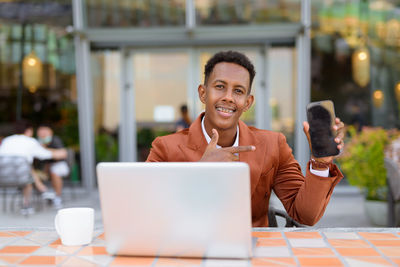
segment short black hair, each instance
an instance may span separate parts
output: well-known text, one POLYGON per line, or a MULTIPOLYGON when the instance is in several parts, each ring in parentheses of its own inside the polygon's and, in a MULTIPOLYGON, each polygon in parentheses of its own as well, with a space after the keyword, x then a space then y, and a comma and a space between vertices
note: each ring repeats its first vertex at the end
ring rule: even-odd
POLYGON ((220 51, 211 57, 207 62, 205 66, 204 73, 204 83, 205 85, 208 81, 209 77, 213 70, 216 64, 223 62, 234 63, 243 67, 249 72, 250 80, 250 86, 248 94, 249 93, 250 93, 253 80, 256 74, 254 66, 248 58, 247 56, 242 53, 235 51, 220 51))
POLYGON ((26 130, 30 129, 31 127, 33 130, 33 124, 28 121, 24 119, 22 119, 17 121, 16 120, 15 127, 15 133, 18 134, 24 134, 26 130))

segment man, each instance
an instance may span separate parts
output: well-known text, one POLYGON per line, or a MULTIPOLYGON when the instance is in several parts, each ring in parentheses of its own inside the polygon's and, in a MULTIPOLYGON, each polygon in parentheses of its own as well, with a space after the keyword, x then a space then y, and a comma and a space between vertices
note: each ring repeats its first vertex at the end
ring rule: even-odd
MULTIPOLYGON (((44 149, 34 137, 33 139, 33 127, 28 121, 21 120, 16 123, 16 134, 4 138, 0 146, 0 156, 18 156, 25 157, 29 163, 33 163, 33 158, 43 159, 64 159, 67 157, 67 153, 65 149, 44 149)), ((30 203, 32 191, 32 185, 31 183, 24 186, 23 191, 23 206, 20 212, 25 215, 34 213, 34 211, 30 203)), ((32 182, 37 183, 38 179, 32 169, 32 182)), ((45 193, 47 187, 38 187, 39 192, 45 193)))
POLYGON ((176 125, 176 132, 177 132, 186 128, 190 128, 189 127, 191 123, 191 120, 188 113, 188 108, 185 104, 180 107, 181 117, 177 122, 176 125))
MULTIPOLYGON (((63 178, 69 174, 69 168, 67 162, 63 160, 52 159, 44 161, 44 168, 49 175, 52 185, 56 194, 55 197, 51 197, 53 203, 53 207, 57 209, 62 208, 62 197, 61 199, 63 184, 63 178)), ((56 149, 63 149, 64 145, 61 139, 57 136, 55 136, 53 131, 49 125, 44 124, 39 126, 37 130, 37 136, 39 143, 43 145, 45 148, 56 149)))
MULTIPOLYGON (((343 176, 337 167, 332 163, 333 157, 317 158, 312 158, 307 168, 307 175, 303 176, 299 165, 294 158, 283 134, 251 127, 239 120, 241 114, 250 108, 255 98, 251 94, 251 87, 255 74, 254 67, 245 55, 237 52, 230 51, 216 53, 206 64, 204 84, 198 86, 199 99, 205 104, 205 110, 189 128, 174 134, 157 138, 153 141, 152 148, 147 161, 238 161, 245 162, 250 166, 251 182, 252 220, 254 227, 263 227, 268 226, 268 206, 272 188, 291 217, 302 224, 313 225, 321 218, 328 202, 333 189, 343 176)), ((339 133, 335 140, 338 144, 339 149, 343 149, 343 123, 338 118, 334 127, 339 133)), ((308 138, 309 123, 303 122, 304 130, 308 138)))

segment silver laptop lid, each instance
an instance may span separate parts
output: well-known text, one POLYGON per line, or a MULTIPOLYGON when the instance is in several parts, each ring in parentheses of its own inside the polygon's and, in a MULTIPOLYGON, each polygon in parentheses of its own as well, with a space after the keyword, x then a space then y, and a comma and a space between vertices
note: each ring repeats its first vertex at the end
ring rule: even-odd
POLYGON ((249 168, 247 163, 234 163, 101 163, 97 165, 97 171, 102 213, 107 245, 107 250, 110 254, 152 256, 198 257, 225 258, 247 258, 251 256, 251 213, 249 168))

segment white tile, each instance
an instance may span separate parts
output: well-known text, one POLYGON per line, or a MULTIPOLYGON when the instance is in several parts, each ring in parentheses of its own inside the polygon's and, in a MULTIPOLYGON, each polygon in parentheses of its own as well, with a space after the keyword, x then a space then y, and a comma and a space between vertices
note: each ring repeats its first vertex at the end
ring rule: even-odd
POLYGON ((40 244, 40 245, 44 245, 49 244, 53 242, 58 239, 58 236, 56 232, 34 232, 26 238, 40 244))
POLYGON ((289 241, 292 247, 327 247, 327 245, 324 241, 323 239, 316 239, 300 238, 296 239, 296 238, 294 239, 289 239, 289 241))
POLYGON ((212 267, 221 267, 219 266, 226 267, 249 267, 251 266, 251 262, 248 260, 224 260, 212 259, 203 260, 206 262, 201 266, 212 267))
POLYGON ((42 247, 40 248, 31 255, 42 256, 61 256, 68 255, 64 252, 50 247, 42 247))
POLYGON ((376 263, 373 263, 356 259, 352 258, 345 257, 345 260, 348 265, 348 266, 353 267, 377 267, 388 266, 392 266, 390 265, 384 265, 376 263))
POLYGON ((40 246, 40 244, 31 240, 25 239, 22 238, 22 239, 17 240, 11 243, 10 244, 10 245, 15 246, 40 246))
POLYGON ((18 239, 20 238, 17 237, 0 237, 0 248, 1 248, 7 245, 12 242, 13 242, 18 239))
POLYGON ((81 258, 100 266, 108 266, 114 258, 112 256, 106 255, 87 255, 85 256, 79 256, 79 258, 81 258))
POLYGON ((100 239, 96 239, 90 243, 90 246, 101 246, 105 247, 106 245, 106 244, 105 240, 100 239))
POLYGON ((352 233, 336 232, 323 232, 324 235, 329 239, 360 239, 360 238, 356 233, 352 233))
POLYGON ((289 249, 286 247, 256 247, 254 251, 254 257, 289 257, 290 255, 289 249))

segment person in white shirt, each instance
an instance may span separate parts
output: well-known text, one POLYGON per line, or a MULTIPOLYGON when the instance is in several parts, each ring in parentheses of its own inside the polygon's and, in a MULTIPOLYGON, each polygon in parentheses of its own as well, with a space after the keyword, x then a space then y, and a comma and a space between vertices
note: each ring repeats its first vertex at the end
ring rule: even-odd
MULTIPOLYGON (((16 122, 16 134, 7 137, 2 140, 0 147, 0 156, 21 156, 26 158, 30 164, 32 163, 34 158, 41 159, 64 159, 67 157, 67 153, 66 149, 47 149, 40 145, 40 143, 33 137, 33 126, 28 122, 24 120, 16 122)), ((30 201, 32 192, 32 185, 31 183, 24 186, 23 191, 23 206, 21 212, 25 214, 33 213, 33 209, 30 205, 30 201)), ((47 188, 39 187, 38 190, 43 193, 45 192, 47 188)), ((37 178, 33 171, 32 172, 33 183, 37 178)))

